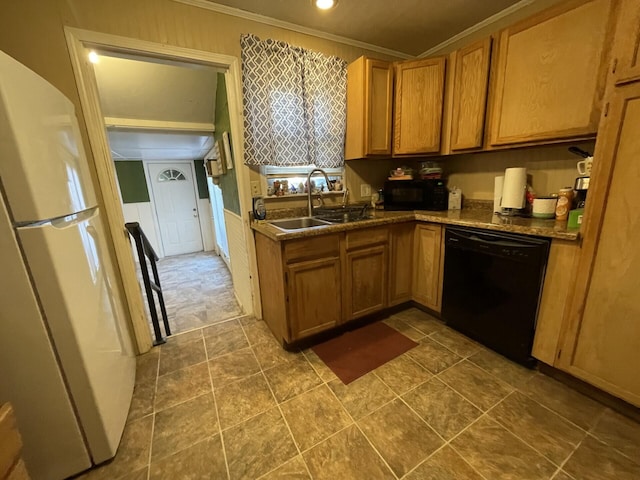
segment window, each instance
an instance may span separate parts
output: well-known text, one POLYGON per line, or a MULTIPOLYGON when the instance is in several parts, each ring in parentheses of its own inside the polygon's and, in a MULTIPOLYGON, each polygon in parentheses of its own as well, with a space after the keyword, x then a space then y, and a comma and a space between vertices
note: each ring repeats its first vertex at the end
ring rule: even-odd
MULTIPOLYGON (((306 183, 308 173, 316 167, 312 165, 308 166, 286 167, 262 166, 261 172, 266 182, 266 186, 263 190, 267 197, 280 197, 298 195, 307 195, 307 189, 306 183)), ((318 193, 325 194, 331 192, 343 194, 344 184, 343 178, 344 174, 343 168, 323 168, 329 178, 331 185, 327 186, 326 181, 323 175, 318 173, 313 176, 311 180, 312 193, 318 193)))
POLYGON ((186 180, 186 178, 184 174, 178 170, 174 169, 167 169, 163 171, 158 175, 158 182, 186 180))

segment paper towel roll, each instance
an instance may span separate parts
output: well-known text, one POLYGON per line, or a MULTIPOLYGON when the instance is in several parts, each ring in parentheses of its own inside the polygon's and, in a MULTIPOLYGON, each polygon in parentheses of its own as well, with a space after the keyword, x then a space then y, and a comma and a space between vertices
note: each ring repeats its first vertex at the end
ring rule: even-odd
POLYGON ((526 168, 507 168, 505 172, 502 195, 501 208, 522 209, 525 205, 525 198, 527 178, 527 172, 526 168))
POLYGON ((503 190, 504 176, 498 176, 494 178, 494 213, 501 213, 501 204, 502 194, 503 190))

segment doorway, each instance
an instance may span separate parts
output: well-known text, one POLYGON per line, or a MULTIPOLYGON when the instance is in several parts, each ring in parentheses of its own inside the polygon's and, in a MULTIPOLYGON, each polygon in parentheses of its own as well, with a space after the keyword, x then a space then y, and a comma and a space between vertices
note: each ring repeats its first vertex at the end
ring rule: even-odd
POLYGON ((150 162, 145 164, 148 173, 147 178, 150 186, 163 249, 165 256, 177 255, 202 251, 203 247, 202 234, 197 205, 196 187, 194 182, 195 174, 192 170, 193 166, 189 162, 154 163, 150 162))
POLYGON ((240 81, 239 61, 236 57, 189 49, 158 44, 151 42, 65 27, 72 62, 78 83, 82 107, 86 122, 102 195, 104 201, 114 247, 121 273, 138 345, 139 351, 146 351, 151 345, 149 334, 128 240, 121 235, 123 216, 108 143, 104 128, 104 116, 102 112, 93 69, 86 59, 91 49, 107 50, 125 55, 154 59, 160 62, 185 62, 194 65, 209 66, 223 70, 228 88, 229 128, 231 137, 239 140, 231 142, 233 157, 238 159, 236 172, 240 206, 237 213, 224 210, 225 223, 233 219, 233 228, 229 227, 229 246, 233 245, 229 253, 234 292, 245 312, 250 314, 259 309, 259 298, 257 294, 257 277, 250 274, 255 268, 255 255, 248 218, 250 207, 248 184, 249 170, 243 163, 240 81))

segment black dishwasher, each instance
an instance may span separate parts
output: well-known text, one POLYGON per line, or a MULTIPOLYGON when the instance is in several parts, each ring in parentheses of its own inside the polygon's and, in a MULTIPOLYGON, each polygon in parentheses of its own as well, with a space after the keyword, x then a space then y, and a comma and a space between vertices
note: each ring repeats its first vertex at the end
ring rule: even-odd
POLYGON ((445 237, 445 253, 442 316, 448 325, 507 357, 531 368, 535 363, 531 353, 539 302, 549 248, 549 241, 542 238, 464 228, 447 227, 445 237))

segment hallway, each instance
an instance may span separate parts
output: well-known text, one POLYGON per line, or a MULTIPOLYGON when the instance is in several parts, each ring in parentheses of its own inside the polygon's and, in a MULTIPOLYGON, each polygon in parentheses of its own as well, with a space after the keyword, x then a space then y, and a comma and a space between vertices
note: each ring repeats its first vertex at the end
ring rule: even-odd
POLYGON ((157 265, 172 333, 180 333, 222 322, 242 314, 242 310, 234 295, 231 274, 222 259, 213 252, 198 252, 196 253, 167 257, 160 260, 157 265))

